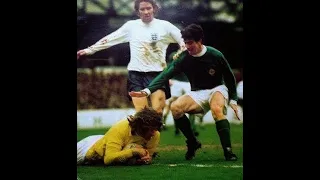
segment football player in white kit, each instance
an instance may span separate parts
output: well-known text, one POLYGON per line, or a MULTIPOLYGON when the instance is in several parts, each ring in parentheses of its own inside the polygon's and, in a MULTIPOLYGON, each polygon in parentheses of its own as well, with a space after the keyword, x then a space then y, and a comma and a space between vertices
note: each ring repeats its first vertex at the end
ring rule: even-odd
MULTIPOLYGON (((178 43, 180 47, 179 51, 184 50, 185 46, 179 29, 171 23, 167 21, 158 19, 154 17, 154 16, 160 8, 154 0, 135 0, 134 5, 135 10, 140 19, 133 20, 129 20, 118 29, 112 33, 104 37, 90 47, 77 51, 77 59, 84 55, 91 55, 98 51, 102 50, 121 43, 125 43, 129 42, 130 50, 130 60, 127 67, 128 71, 128 75, 127 88, 128 92, 133 91, 139 91, 147 87, 151 81, 167 67, 166 60, 166 51, 170 43, 178 43)), ((162 114, 165 104, 165 100, 171 97, 169 83, 168 81, 158 90, 151 94, 150 99, 152 108, 156 110, 158 113, 162 114)), ((147 97, 141 98, 127 96, 132 101, 136 111, 140 111, 144 107, 149 105, 147 97)))

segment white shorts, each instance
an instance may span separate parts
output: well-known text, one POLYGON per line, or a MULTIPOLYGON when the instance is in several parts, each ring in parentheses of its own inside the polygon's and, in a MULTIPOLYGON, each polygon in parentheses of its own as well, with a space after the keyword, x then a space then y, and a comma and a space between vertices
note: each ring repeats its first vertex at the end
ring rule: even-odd
POLYGON ((213 94, 216 92, 221 92, 225 99, 225 107, 223 111, 225 115, 227 114, 228 100, 228 90, 226 86, 225 85, 221 85, 211 89, 204 90, 192 91, 188 92, 187 95, 189 95, 196 103, 200 105, 204 112, 205 115, 209 110, 210 112, 210 105, 209 103, 211 99, 213 94))
POLYGON ((85 159, 86 154, 91 147, 100 139, 105 135, 91 135, 93 136, 89 136, 81 140, 77 143, 77 165, 79 165, 83 163, 85 159))
POLYGON ((187 92, 191 91, 191 87, 189 82, 180 81, 172 79, 171 81, 172 83, 171 87, 170 85, 171 96, 175 97, 179 97, 186 93, 187 92))

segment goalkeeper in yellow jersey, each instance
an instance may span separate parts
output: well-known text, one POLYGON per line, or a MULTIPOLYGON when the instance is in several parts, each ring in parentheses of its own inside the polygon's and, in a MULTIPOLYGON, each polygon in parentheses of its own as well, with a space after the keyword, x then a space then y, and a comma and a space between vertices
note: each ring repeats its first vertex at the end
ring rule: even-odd
POLYGON ((150 164, 160 140, 160 130, 162 126, 162 116, 154 110, 146 107, 134 115, 119 121, 108 130, 105 135, 93 135, 83 139, 77 143, 77 165, 89 165, 102 164, 106 165, 127 164, 130 159, 137 157, 137 164, 150 164), (125 148, 127 145, 132 143, 142 145, 131 148, 125 148))

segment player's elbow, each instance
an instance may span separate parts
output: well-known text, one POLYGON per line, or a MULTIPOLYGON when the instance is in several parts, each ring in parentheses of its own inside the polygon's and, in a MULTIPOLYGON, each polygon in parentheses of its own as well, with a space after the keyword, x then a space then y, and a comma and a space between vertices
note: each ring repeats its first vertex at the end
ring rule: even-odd
POLYGON ((110 165, 114 160, 115 159, 108 156, 105 156, 104 159, 104 164, 106 165, 110 165))

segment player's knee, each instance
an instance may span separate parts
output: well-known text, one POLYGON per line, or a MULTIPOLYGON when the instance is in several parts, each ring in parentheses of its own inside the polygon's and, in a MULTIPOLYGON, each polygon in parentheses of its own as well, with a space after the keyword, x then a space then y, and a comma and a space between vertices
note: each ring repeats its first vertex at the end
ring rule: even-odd
POLYGON ((182 116, 184 113, 182 106, 182 105, 176 102, 173 102, 171 105, 171 109, 172 115, 174 118, 178 118, 182 116))
POLYGON ((153 109, 155 110, 155 111, 161 115, 163 115, 163 107, 158 107, 153 109))
POLYGON ((160 114, 164 114, 163 113, 165 107, 165 103, 160 103, 162 102, 158 103, 154 103, 152 106, 153 109, 160 114))
POLYGON ((212 112, 213 116, 213 117, 218 118, 224 116, 223 110, 223 106, 218 105, 214 104, 215 105, 211 105, 210 108, 212 112))

